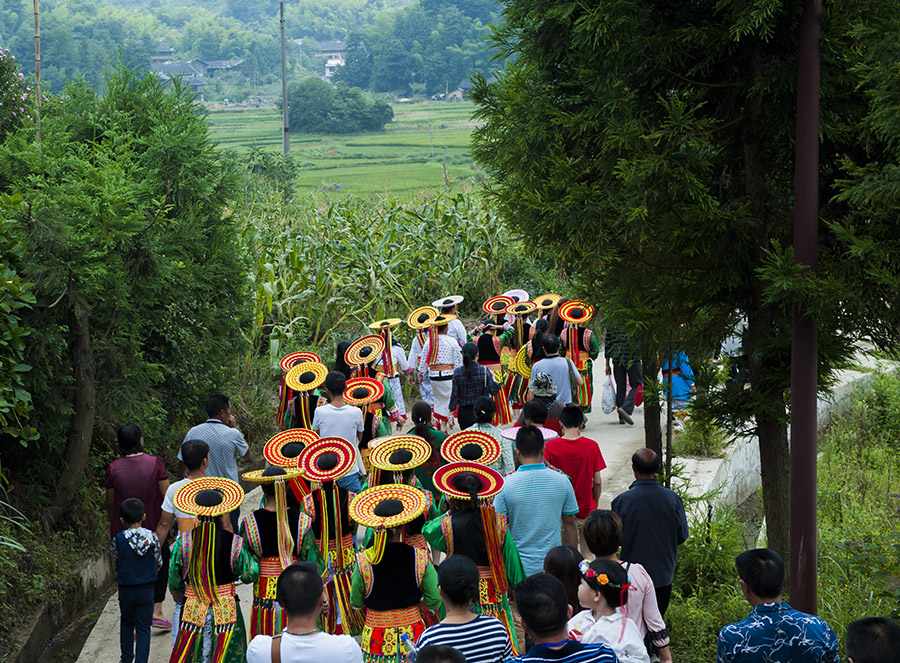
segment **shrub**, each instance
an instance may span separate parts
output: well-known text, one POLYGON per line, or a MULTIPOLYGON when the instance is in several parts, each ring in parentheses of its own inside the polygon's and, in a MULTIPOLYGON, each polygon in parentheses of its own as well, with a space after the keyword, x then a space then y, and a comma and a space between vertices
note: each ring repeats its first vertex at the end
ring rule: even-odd
POLYGON ((298 82, 291 83, 288 89, 290 131, 301 133, 314 133, 343 134, 382 130, 387 122, 393 120, 393 109, 385 101, 373 99, 364 94, 360 88, 348 86, 342 83, 332 86, 316 77, 310 77, 298 82))

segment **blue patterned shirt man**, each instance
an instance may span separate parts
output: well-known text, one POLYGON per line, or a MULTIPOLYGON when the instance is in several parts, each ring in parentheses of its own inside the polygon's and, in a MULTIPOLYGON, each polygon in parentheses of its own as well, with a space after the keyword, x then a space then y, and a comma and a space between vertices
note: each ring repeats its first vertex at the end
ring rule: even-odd
POLYGON ((776 553, 768 549, 757 549, 744 552, 736 558, 736 563, 742 592, 752 607, 751 615, 742 621, 730 624, 721 629, 718 639, 717 663, 840 663, 836 633, 820 618, 796 610, 781 600, 785 564, 776 553))

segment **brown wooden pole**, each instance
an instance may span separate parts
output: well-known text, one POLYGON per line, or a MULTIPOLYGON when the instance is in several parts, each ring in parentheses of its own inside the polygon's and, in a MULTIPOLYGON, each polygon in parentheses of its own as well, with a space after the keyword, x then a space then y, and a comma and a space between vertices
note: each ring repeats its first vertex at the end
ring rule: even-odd
MULTIPOLYGON (((817 614, 817 522, 816 499, 817 477, 817 331, 815 318, 806 315, 804 308, 796 305, 793 309, 791 379, 790 541, 790 603, 797 609, 810 614, 817 614)), ((820 0, 805 0, 799 35, 795 182, 794 241, 795 262, 813 270, 817 267, 819 197, 818 182, 819 170, 820 26, 820 0)))
POLYGON ((40 41, 39 18, 39 0, 33 0, 34 17, 35 55, 35 117, 36 145, 40 145, 41 139, 41 120, 40 116, 41 102, 40 73, 40 41))

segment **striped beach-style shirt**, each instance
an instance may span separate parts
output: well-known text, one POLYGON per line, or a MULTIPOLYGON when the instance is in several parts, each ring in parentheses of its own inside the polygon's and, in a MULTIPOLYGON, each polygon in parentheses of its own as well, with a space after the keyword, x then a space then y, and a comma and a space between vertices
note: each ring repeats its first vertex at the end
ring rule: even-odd
POLYGON ((450 624, 440 623, 427 628, 422 634, 416 644, 417 650, 427 646, 448 646, 458 650, 465 656, 467 663, 501 663, 512 656, 511 641, 502 623, 495 617, 479 615, 472 621, 464 624, 450 624))
POLYGON ((508 660, 512 663, 542 663, 552 661, 556 663, 617 663, 618 659, 615 653, 608 645, 600 643, 592 644, 583 644, 573 640, 569 642, 564 646, 558 649, 553 649, 540 645, 535 645, 525 654, 508 660))

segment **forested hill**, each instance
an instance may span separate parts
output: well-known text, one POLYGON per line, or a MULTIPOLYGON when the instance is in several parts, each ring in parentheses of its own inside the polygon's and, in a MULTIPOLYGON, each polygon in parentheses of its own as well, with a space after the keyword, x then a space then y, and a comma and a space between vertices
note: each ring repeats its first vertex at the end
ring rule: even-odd
MULTIPOLYGON (((276 93, 280 70, 278 0, 44 0, 40 3, 42 80, 54 92, 61 91, 67 79, 83 76, 90 82, 99 83, 106 63, 118 59, 120 51, 125 60, 147 67, 161 40, 174 50, 171 60, 244 60, 242 73, 246 80, 237 96, 276 93)), ((296 78, 324 73, 324 59, 315 57, 317 41, 346 41, 348 66, 336 77, 347 83, 380 92, 432 94, 455 88, 462 79, 489 66, 489 45, 483 40, 487 23, 496 18, 497 7, 492 0, 306 0, 285 2, 286 33, 289 39, 289 76, 296 78)), ((26 73, 34 72, 33 0, 4 0, 0 5, 0 44, 15 53, 26 73)))

